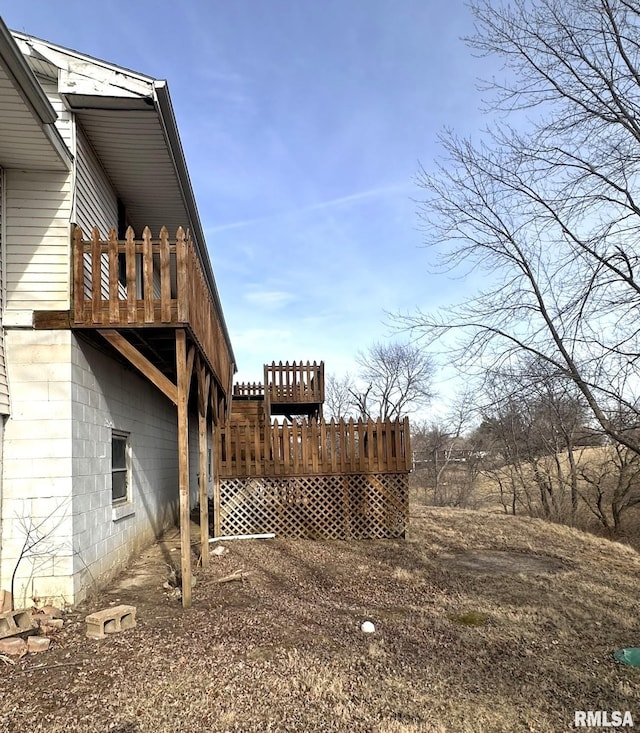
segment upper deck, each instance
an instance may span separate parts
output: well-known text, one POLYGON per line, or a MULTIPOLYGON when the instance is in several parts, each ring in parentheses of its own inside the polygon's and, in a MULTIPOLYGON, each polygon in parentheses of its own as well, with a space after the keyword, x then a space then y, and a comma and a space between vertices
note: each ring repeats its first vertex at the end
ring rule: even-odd
POLYGON ((40 312, 36 314, 36 325, 40 327, 65 327, 82 330, 125 330, 130 341, 168 377, 175 377, 175 340, 167 330, 185 329, 225 393, 229 393, 234 366, 222 314, 204 276, 203 270, 189 233, 179 228, 174 239, 170 239, 168 231, 163 226, 157 238, 153 238, 149 228, 144 229, 141 239, 135 239, 132 228, 127 229, 125 240, 119 240, 113 228, 106 240, 100 238, 97 228, 93 229, 90 239, 86 239, 81 229, 76 227, 72 238, 71 307, 69 312, 40 312))
POLYGON ((233 397, 236 404, 246 400, 264 401, 264 413, 267 418, 279 415, 289 417, 296 415, 305 415, 311 418, 320 416, 325 397, 324 362, 284 362, 264 364, 264 383, 242 383, 234 385, 233 397))

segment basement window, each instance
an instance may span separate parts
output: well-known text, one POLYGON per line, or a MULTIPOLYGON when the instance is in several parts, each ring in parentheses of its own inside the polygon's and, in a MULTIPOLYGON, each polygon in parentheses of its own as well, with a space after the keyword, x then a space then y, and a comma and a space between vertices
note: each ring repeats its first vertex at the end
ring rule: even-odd
POLYGON ((112 501, 113 505, 122 504, 129 500, 130 478, 130 457, 129 434, 114 430, 112 433, 112 501))

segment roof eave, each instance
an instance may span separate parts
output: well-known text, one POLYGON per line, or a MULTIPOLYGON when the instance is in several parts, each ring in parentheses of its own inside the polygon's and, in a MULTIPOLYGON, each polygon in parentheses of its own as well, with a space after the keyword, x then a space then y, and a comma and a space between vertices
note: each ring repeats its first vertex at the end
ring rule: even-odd
POLYGON ((11 32, 0 17, 0 53, 5 69, 13 78, 19 90, 41 124, 44 133, 52 145, 63 164, 70 170, 72 163, 72 156, 55 125, 57 114, 21 52, 11 32))

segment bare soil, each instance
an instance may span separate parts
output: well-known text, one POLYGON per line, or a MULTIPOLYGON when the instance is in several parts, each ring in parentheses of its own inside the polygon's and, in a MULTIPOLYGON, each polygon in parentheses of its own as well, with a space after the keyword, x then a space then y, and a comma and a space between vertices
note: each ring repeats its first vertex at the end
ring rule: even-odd
POLYGON ((66 626, 54 636, 51 651, 0 664, 0 731, 59 733, 63 731, 133 733, 224 731, 364 731, 381 733, 531 731, 553 732, 574 729, 574 710, 630 711, 640 725, 640 669, 621 666, 612 659, 614 649, 640 645, 639 601, 640 555, 629 547, 540 520, 469 511, 414 507, 409 535, 405 541, 332 542, 261 540, 223 543, 228 551, 212 558, 209 570, 197 569, 192 608, 183 612, 180 601, 163 588, 170 562, 179 563, 178 539, 175 533, 146 552, 105 591, 66 616, 66 626), (84 616, 118 602, 137 606, 137 627, 96 642, 85 637, 84 616), (243 582, 217 583, 217 579, 241 569, 251 573, 243 582), (365 619, 375 623, 375 634, 363 634, 359 627, 365 619))

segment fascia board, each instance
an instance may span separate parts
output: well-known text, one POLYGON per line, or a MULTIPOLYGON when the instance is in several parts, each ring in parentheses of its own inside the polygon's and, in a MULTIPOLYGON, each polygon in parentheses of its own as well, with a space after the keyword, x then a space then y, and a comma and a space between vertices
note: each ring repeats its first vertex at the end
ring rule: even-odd
POLYGON ((58 80, 59 92, 63 94, 77 94, 116 97, 151 97, 153 93, 152 84, 132 79, 121 73, 99 67, 94 67, 82 62, 67 69, 60 69, 58 80))
POLYGON ((59 69, 58 80, 58 89, 60 93, 65 94, 76 93, 90 95, 115 96, 126 96, 131 97, 138 96, 151 97, 153 92, 152 79, 135 75, 116 66, 66 53, 50 47, 49 45, 34 41, 28 44, 36 53, 59 69))
POLYGON ((0 18, 0 55, 3 65, 14 81, 16 86, 29 106, 35 113, 42 124, 54 124, 57 119, 57 115, 47 96, 35 77, 11 33, 0 18))
POLYGON ((71 49, 56 45, 48 41, 24 34, 13 30, 13 34, 17 42, 22 41, 30 46, 53 64, 62 69, 72 70, 77 63, 80 69, 83 64, 96 68, 100 68, 121 74, 131 79, 150 84, 154 83, 154 78, 135 71, 71 49))

